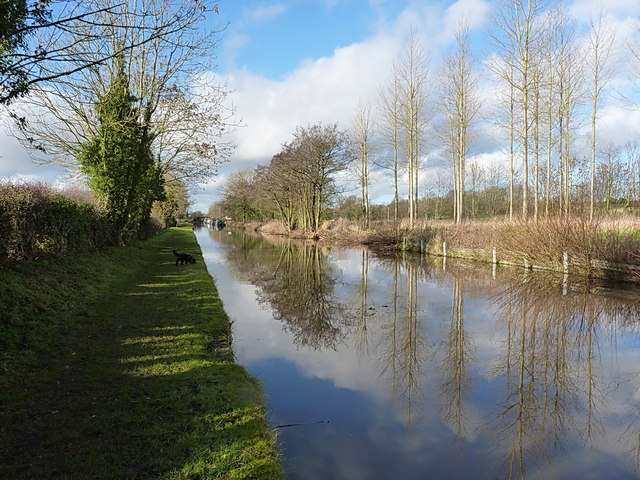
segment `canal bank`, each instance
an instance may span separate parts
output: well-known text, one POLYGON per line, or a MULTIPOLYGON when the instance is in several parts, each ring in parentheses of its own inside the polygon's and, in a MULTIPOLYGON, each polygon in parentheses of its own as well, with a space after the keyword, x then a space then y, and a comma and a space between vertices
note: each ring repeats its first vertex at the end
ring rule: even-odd
POLYGON ((578 217, 570 219, 556 218, 543 219, 537 222, 473 221, 457 225, 446 221, 420 221, 411 226, 406 223, 379 222, 364 229, 359 223, 342 219, 324 222, 322 229, 315 232, 297 230, 289 231, 279 222, 241 224, 230 222, 230 229, 253 230, 262 234, 286 236, 290 238, 318 241, 325 245, 364 246, 378 253, 413 252, 433 256, 454 258, 498 265, 520 266, 527 270, 543 270, 588 278, 640 283, 640 224, 637 219, 629 219, 624 223, 615 219, 609 221, 591 220, 578 217))
POLYGON ((0 271, 0 307, 3 315, 0 324, 0 426, 0 478, 40 479, 56 478, 79 479, 219 479, 280 479, 281 474, 275 438, 266 425, 261 385, 233 360, 229 342, 229 322, 190 228, 172 228, 153 238, 134 245, 74 256, 27 264, 0 271), (194 255, 196 264, 177 265, 172 249, 194 255))

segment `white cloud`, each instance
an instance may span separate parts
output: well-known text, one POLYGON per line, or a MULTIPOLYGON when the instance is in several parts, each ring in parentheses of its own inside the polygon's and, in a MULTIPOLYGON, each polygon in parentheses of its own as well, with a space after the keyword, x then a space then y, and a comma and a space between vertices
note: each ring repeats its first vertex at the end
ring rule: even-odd
POLYGON ((47 181, 51 183, 59 183, 68 174, 67 170, 59 166, 52 164, 40 164, 33 162, 29 154, 19 142, 14 138, 0 131, 0 144, 1 148, 0 161, 0 179, 4 179, 26 181, 47 181))
MULTIPOLYGON (((208 186, 214 190, 223 184, 223 176, 229 172, 266 163, 281 149, 282 144, 290 140, 296 127, 322 122, 326 124, 338 123, 341 128, 348 128, 359 104, 375 103, 380 86, 388 74, 392 60, 401 43, 394 38, 380 35, 363 42, 336 49, 332 56, 309 60, 282 80, 272 80, 241 70, 222 76, 216 76, 217 80, 225 82, 233 92, 232 96, 238 115, 245 125, 232 134, 232 139, 237 146, 232 160, 221 168, 221 176, 208 186)), ((199 210, 206 210, 207 205, 199 204, 199 210)))
POLYGON ((470 30, 474 30, 483 27, 490 8, 490 3, 483 0, 459 0, 447 8, 444 21, 445 29, 449 36, 449 38, 453 38, 453 34, 461 23, 467 23, 470 30))
POLYGON ((607 14, 619 17, 636 17, 640 10, 640 3, 636 0, 575 0, 569 7, 569 12, 571 16, 582 22, 589 22, 591 18, 601 10, 607 14))
POLYGON ((287 9, 286 5, 279 3, 269 5, 253 9, 245 9, 245 21, 252 24, 261 23, 265 23, 273 20, 285 13, 287 9))
POLYGON ((638 138, 640 134, 640 109, 631 110, 617 106, 609 106, 600 110, 598 122, 598 129, 597 134, 599 145, 604 146, 609 143, 612 143, 619 146, 638 138))

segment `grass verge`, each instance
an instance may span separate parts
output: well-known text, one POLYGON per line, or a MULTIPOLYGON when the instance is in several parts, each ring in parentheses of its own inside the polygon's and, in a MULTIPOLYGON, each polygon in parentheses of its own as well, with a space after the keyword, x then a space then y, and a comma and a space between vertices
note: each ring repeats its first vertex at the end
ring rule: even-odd
POLYGON ((24 264, 0 272, 0 478, 41 479, 278 479, 282 477, 274 435, 269 430, 263 408, 261 385, 234 361, 229 345, 230 327, 213 282, 203 265, 201 253, 191 228, 173 228, 151 239, 128 247, 115 247, 99 252, 24 264), (177 267, 171 249, 192 253, 199 263, 177 267))

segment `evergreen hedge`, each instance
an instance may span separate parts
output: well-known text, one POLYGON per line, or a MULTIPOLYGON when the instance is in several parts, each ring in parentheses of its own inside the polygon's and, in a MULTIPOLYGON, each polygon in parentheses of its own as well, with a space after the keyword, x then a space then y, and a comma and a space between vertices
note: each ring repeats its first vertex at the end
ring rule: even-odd
POLYGON ((93 250, 114 244, 114 236, 105 213, 88 203, 78 203, 54 192, 46 184, 26 184, 0 183, 0 268, 17 261, 34 261, 48 256, 93 250))

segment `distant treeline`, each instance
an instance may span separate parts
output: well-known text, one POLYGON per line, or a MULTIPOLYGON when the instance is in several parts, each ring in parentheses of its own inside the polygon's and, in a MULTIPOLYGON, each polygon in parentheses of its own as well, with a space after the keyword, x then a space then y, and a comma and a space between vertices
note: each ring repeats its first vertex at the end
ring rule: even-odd
MULTIPOLYGON (((222 201, 212 205, 209 213, 212 217, 223 213, 240 221, 260 221, 281 220, 279 212, 263 193, 265 184, 261 177, 250 171, 245 170, 236 173, 228 183, 234 187, 226 189, 222 201)), ((509 217, 509 188, 501 185, 489 185, 472 191, 467 191, 463 217, 477 220, 509 217)), ((432 192, 418 199, 414 206, 419 219, 432 220, 451 220, 455 218, 455 205, 454 190, 439 194, 432 192)), ((343 195, 334 199, 322 209, 321 220, 342 218, 353 221, 363 221, 365 215, 362 208, 362 199, 356 195, 343 195)), ((622 213, 640 213, 640 201, 625 195, 611 195, 595 203, 596 211, 605 216, 622 213)), ((409 203, 406 198, 399 200, 396 210, 394 202, 386 203, 370 203, 368 213, 370 221, 382 221, 393 220, 396 211, 400 219, 409 219, 409 203)), ((576 191, 572 197, 572 213, 578 216, 589 212, 589 199, 584 188, 576 191)), ((549 203, 549 216, 554 217, 562 214, 560 196, 554 196, 549 203)), ((514 201, 519 201, 522 195, 521 185, 515 185, 513 195, 514 201)), ((539 207, 544 212, 545 204, 541 201, 539 207)))
MULTIPOLYGON (((509 192, 508 187, 500 186, 488 186, 482 189, 466 192, 466 203, 464 207, 464 218, 478 220, 508 217, 509 213, 509 192)), ((447 220, 454 219, 455 213, 454 202, 454 190, 440 195, 436 194, 426 195, 418 200, 417 207, 419 218, 429 220, 447 220)), ((611 196, 595 203, 596 210, 602 216, 608 217, 613 214, 628 213, 635 214, 640 213, 640 201, 623 196, 611 196)), ((343 197, 327 210, 327 218, 344 218, 350 220, 362 220, 361 199, 354 195, 343 197)), ((370 220, 388 220, 393 219, 394 211, 394 205, 393 201, 387 204, 370 204, 370 220)), ((586 190, 581 190, 572 196, 572 211, 574 215, 579 216, 589 213, 589 203, 587 195, 580 195, 586 190)), ((550 202, 549 216, 554 217, 561 214, 561 206, 559 197, 553 197, 550 202)), ((408 202, 405 198, 398 201, 398 212, 400 218, 408 218, 408 202)), ((522 187, 517 184, 514 188, 514 201, 520 201, 522 193, 522 187)), ((539 202, 540 211, 544 211, 544 202, 539 202)))

